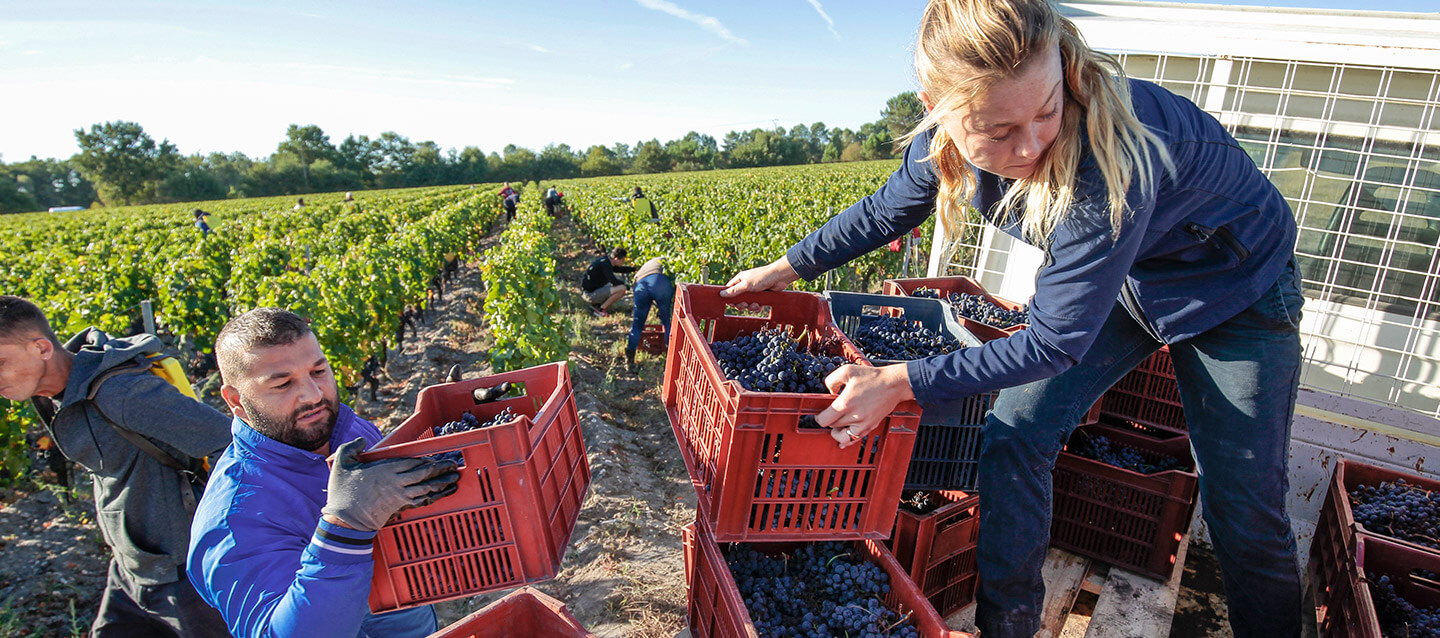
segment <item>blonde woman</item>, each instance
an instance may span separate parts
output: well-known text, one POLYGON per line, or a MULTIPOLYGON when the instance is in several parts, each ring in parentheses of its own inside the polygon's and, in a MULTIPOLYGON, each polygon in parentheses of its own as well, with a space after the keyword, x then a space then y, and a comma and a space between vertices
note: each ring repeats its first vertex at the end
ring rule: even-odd
POLYGON ((1044 0, 931 0, 922 19, 914 60, 928 114, 911 135, 903 164, 879 190, 835 217, 768 266, 740 272, 725 293, 783 289, 800 277, 812 279, 911 230, 936 210, 952 232, 963 205, 972 204, 1000 228, 1047 251, 1030 308, 1031 328, 982 346, 889 368, 841 367, 826 382, 840 397, 818 417, 845 447, 867 434, 899 401, 915 398, 932 410, 969 395, 1003 388, 985 424, 979 480, 982 495, 977 625, 985 638, 1033 635, 1038 629, 1044 589, 1040 574, 1051 522, 1051 468, 1070 431, 1106 388, 1164 344, 1170 345, 1199 470, 1204 514, 1220 561, 1234 635, 1282 638, 1299 635, 1302 601, 1294 538, 1285 506, 1290 425, 1298 382, 1301 295, 1293 260, 1296 226, 1287 204, 1220 124, 1190 102, 1153 84, 1126 78, 1114 60, 1087 47, 1075 27, 1044 0))

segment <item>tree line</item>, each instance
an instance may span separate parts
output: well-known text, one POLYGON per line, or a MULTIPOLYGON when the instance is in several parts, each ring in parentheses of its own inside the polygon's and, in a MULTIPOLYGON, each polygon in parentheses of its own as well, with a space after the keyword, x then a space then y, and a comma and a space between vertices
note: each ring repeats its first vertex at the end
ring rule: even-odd
POLYGON ((252 158, 240 152, 183 155, 166 138, 158 142, 138 123, 121 121, 101 123, 74 132, 81 152, 67 159, 31 159, 7 164, 0 161, 0 213, 26 212, 65 206, 115 206, 374 189, 508 181, 526 182, 562 178, 754 167, 894 158, 899 152, 894 143, 923 117, 923 106, 913 91, 889 99, 879 119, 855 129, 829 128, 823 123, 729 132, 721 140, 693 131, 678 139, 661 143, 657 138, 632 144, 594 145, 581 152, 565 144, 551 144, 538 152, 511 144, 488 155, 475 146, 444 150, 432 141, 415 142, 393 131, 378 136, 350 135, 336 145, 319 126, 291 124, 270 157, 252 158))

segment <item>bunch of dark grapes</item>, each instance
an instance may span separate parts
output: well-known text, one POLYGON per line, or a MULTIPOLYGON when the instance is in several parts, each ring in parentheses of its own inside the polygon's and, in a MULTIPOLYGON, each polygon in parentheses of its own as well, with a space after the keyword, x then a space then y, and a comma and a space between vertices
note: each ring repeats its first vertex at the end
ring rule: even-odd
POLYGON ((1350 494, 1355 521, 1370 531, 1384 534, 1440 550, 1440 495, 1407 483, 1403 478, 1393 482, 1382 482, 1378 487, 1358 486, 1350 494))
MULTIPOLYGON (((464 412, 459 419, 431 428, 435 437, 459 433, 506 423, 520 416, 507 407, 490 420, 482 423, 469 411, 464 412)), ((463 465, 463 454, 459 451, 453 451, 433 455, 429 458, 436 460, 450 460, 459 465, 463 465)))
POLYGON ((921 490, 919 491, 909 491, 902 493, 901 506, 905 508, 913 513, 921 515, 926 514, 938 508, 942 503, 929 492, 921 490))
POLYGON ((713 343, 711 347, 726 378, 735 380, 746 390, 758 392, 776 392, 829 393, 824 383, 824 378, 847 361, 842 356, 828 356, 825 344, 819 344, 816 349, 820 354, 814 354, 800 347, 799 342, 779 328, 772 328, 726 341, 713 343))
POLYGON ((1028 308, 1023 307, 1017 310, 1013 310, 994 305, 982 296, 962 293, 951 293, 948 298, 957 317, 971 320, 1002 329, 1029 323, 1029 317, 1028 308))
POLYGON ((1157 456, 1155 460, 1151 460, 1134 448, 1113 442, 1103 435, 1093 436, 1082 434, 1074 438, 1066 450, 1076 455, 1116 467, 1143 474, 1151 474, 1185 468, 1184 464, 1176 458, 1167 456, 1157 456))
POLYGON ((726 560, 760 637, 830 638, 918 638, 918 632, 908 617, 885 607, 882 600, 889 591, 888 575, 878 566, 855 556, 847 543, 823 542, 801 547, 788 557, 782 554, 767 556, 744 544, 735 544, 726 560))
POLYGON ((918 322, 891 316, 879 316, 860 326, 851 336, 868 358, 888 360, 913 360, 952 352, 964 347, 957 339, 947 334, 930 330, 918 322))
POLYGON ((922 286, 911 292, 909 296, 919 298, 940 299, 940 294, 938 290, 922 286))
POLYGON ((1440 638, 1440 608, 1420 608, 1399 596, 1389 576, 1367 572, 1367 579, 1382 634, 1386 638, 1440 638))

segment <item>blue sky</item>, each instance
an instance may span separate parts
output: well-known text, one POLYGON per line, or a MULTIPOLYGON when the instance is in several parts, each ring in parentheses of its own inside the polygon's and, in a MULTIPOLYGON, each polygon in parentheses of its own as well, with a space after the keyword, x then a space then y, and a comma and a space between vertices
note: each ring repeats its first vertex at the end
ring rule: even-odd
MULTIPOLYGON (((543 2, 434 1, 388 2, 199 2, 12 2, 0 2, 0 89, 6 107, 0 121, 0 159, 10 162, 39 157, 67 157, 77 151, 72 130, 116 118, 140 122, 153 137, 170 139, 184 153, 238 150, 257 157, 273 152, 289 123, 319 124, 336 144, 351 133, 375 136, 388 129, 449 148, 473 145, 492 153, 510 142, 537 150, 551 142, 574 147, 679 137, 693 129, 720 137, 729 130, 815 122, 852 128, 876 119, 887 98, 914 87, 909 50, 924 1, 748 0, 626 0, 543 2)), ((1271 0, 1231 3, 1354 9, 1357 0, 1271 0)), ((1434 11, 1438 0, 1375 0, 1363 9, 1434 11)))

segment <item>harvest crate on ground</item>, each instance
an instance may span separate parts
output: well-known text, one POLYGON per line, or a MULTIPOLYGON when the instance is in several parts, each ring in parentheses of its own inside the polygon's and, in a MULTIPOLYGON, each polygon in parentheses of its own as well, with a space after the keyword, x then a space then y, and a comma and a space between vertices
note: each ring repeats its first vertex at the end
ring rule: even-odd
POLYGON ((1198 478, 1190 457, 1188 436, 1181 436, 1162 441, 1104 424, 1081 425, 1075 432, 1103 435, 1115 443, 1134 448, 1151 462, 1163 455, 1175 458, 1185 464, 1186 470, 1170 470, 1147 475, 1109 465, 1065 451, 1060 454, 1053 473, 1053 510, 1051 545, 1165 580, 1171 575, 1179 546, 1186 535, 1196 502, 1198 478))
POLYGON ((1354 558, 1346 563, 1342 570, 1316 581, 1317 601, 1320 617, 1317 624, 1321 638, 1384 638, 1377 616, 1378 606, 1368 586, 1372 581, 1367 572, 1378 578, 1388 576, 1398 595, 1419 608, 1440 608, 1440 584, 1434 580, 1433 574, 1440 573, 1440 554, 1421 551, 1413 547, 1396 543, 1384 537, 1365 535, 1358 537, 1354 558), (1428 578, 1418 573, 1421 569, 1432 573, 1428 578), (1321 589, 1328 593, 1322 600, 1321 589))
MULTIPOLYGON (((887 295, 908 296, 918 289, 927 288, 938 291, 942 301, 953 293, 977 295, 996 306, 1011 310, 1019 310, 1025 308, 1023 304, 992 295, 972 278, 961 276, 944 277, 888 279, 883 282, 882 292, 887 295)), ((987 341, 1005 337, 1024 328, 1024 324, 1005 328, 1001 328, 971 319, 956 316, 956 320, 965 328, 983 341, 987 341)), ((946 301, 946 306, 950 309, 950 304, 946 301)))
POLYGON ((940 503, 935 509, 923 514, 914 513, 903 506, 899 509, 895 532, 888 544, 896 559, 941 616, 945 617, 973 602, 978 582, 978 575, 976 563, 979 531, 979 495, 947 490, 926 492, 930 498, 940 503))
POLYGON ((667 347, 666 333, 662 324, 649 324, 644 326, 643 331, 641 336, 640 349, 651 354, 660 354, 665 352, 667 347))
MULTIPOLYGON (((725 554, 712 533, 700 520, 684 527, 682 532, 685 550, 685 569, 688 597, 688 620, 692 638, 753 638, 757 635, 750 616, 726 561, 725 554)), ((909 614, 922 638, 970 638, 970 634, 948 629, 943 619, 929 603, 888 549, 877 540, 853 541, 857 552, 868 560, 879 565, 890 577, 890 591, 883 602, 890 609, 909 614)), ((789 551, 801 544, 797 543, 759 543, 755 548, 767 554, 789 551)))
POLYGON ((401 512, 377 534, 374 554, 375 566, 369 603, 372 611, 388 611, 547 580, 556 574, 591 479, 567 366, 562 362, 464 381, 428 387, 419 393, 416 412, 372 449, 359 457, 363 460, 425 456, 457 451, 464 456, 457 492, 432 504, 401 512), (432 430, 470 410, 482 423, 508 408, 521 416, 507 423, 436 438, 432 430), (522 395, 477 405, 473 391, 508 382, 523 387, 522 395))
POLYGON ((827 428, 803 426, 800 418, 818 414, 834 400, 836 395, 751 392, 724 378, 709 344, 779 326, 806 344, 828 339, 852 362, 868 366, 859 352, 830 321, 824 298, 804 292, 752 292, 729 300, 719 297, 720 286, 682 285, 677 294, 671 350, 667 357, 663 396, 674 433, 698 497, 698 518, 711 526, 720 541, 885 539, 894 523, 904 477, 887 469, 907 466, 920 416, 915 402, 904 402, 873 431, 845 450, 838 448, 827 428), (764 311, 741 314, 735 304, 758 304, 764 311))
POLYGON ((1311 548, 1309 567, 1313 574, 1316 585, 1316 602, 1322 609, 1335 607, 1329 601, 1345 596, 1342 590, 1350 580, 1349 570, 1356 559, 1358 544, 1361 538, 1382 537, 1390 543, 1406 547, 1420 555, 1440 556, 1439 550, 1387 535, 1381 530, 1371 530, 1356 522, 1350 495, 1359 486, 1375 487, 1384 482, 1392 482, 1402 479, 1418 488, 1440 493, 1440 481, 1342 458, 1336 463, 1325 499, 1322 504, 1311 548))
POLYGON ((557 638, 589 638, 594 635, 586 630, 561 602, 531 587, 522 587, 451 625, 429 636, 429 638, 531 638, 536 637, 557 638))
POLYGON ((1174 434, 1183 434, 1188 432, 1169 347, 1164 346, 1124 376, 1102 396, 1100 417, 1103 422, 1165 437, 1174 434))

